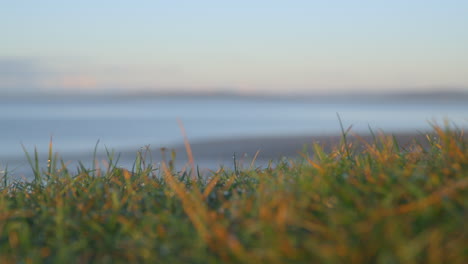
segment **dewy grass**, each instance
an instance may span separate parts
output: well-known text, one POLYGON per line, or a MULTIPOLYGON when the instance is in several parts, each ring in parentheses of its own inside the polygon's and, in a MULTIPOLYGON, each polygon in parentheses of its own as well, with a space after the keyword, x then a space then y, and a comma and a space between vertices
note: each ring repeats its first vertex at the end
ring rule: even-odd
POLYGON ((0 188, 0 263, 456 263, 468 263, 468 151, 466 137, 460 132, 436 127, 423 145, 399 146, 393 137, 380 136, 372 143, 363 142, 358 149, 355 141, 344 141, 329 153, 316 143, 313 147, 313 153, 302 160, 284 160, 268 168, 238 168, 234 171, 220 169, 205 177, 191 178, 192 171, 175 172, 171 164, 164 163, 155 169, 145 153, 138 154, 133 171, 117 167, 110 152, 108 171, 80 168, 78 173, 71 174, 62 161, 62 168, 50 165, 40 172, 37 155, 29 157, 35 178, 33 182, 13 182, 0 188))

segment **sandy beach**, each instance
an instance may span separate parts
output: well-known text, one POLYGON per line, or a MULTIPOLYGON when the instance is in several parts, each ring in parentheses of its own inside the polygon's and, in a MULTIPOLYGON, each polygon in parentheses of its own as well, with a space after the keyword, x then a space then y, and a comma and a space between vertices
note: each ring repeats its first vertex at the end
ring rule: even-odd
MULTIPOLYGON (((190 146, 194 157, 195 163, 201 167, 217 168, 221 165, 231 167, 233 164, 233 158, 235 154, 237 160, 243 164, 249 164, 256 155, 256 164, 260 166, 269 161, 277 161, 283 157, 292 158, 300 157, 306 151, 309 155, 313 154, 312 146, 315 142, 324 147, 325 151, 329 151, 335 146, 339 144, 342 139, 342 135, 324 135, 310 136, 305 135, 301 136, 285 136, 263 137, 238 138, 219 140, 190 142, 190 146)), ((425 134, 421 133, 400 133, 393 134, 402 147, 409 146, 414 140, 423 144, 427 143, 425 134)), ((177 155, 177 164, 185 164, 188 160, 185 145, 182 143, 177 145, 165 147, 166 158, 169 158, 173 149, 177 155)), ((347 141, 357 145, 363 145, 363 141, 368 142, 373 142, 373 136, 369 134, 363 134, 359 135, 347 135, 347 141)), ((151 147, 153 160, 162 159, 160 148, 151 147)), ((123 152, 121 158, 128 159, 134 156, 134 152, 123 152)))

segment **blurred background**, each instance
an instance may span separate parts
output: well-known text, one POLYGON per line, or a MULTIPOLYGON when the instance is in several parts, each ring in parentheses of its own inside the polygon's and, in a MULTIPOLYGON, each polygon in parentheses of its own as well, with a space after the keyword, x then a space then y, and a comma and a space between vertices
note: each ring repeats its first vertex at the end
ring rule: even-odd
POLYGON ((443 123, 445 119, 460 127, 466 127, 468 114, 468 2, 451 0, 337 1, 243 1, 92 1, 86 0, 75 2, 46 0, 36 2, 0 1, 0 166, 13 168, 19 176, 26 168, 22 145, 30 152, 36 147, 44 158, 51 136, 56 150, 67 160, 90 159, 99 139, 98 151, 103 154, 105 147, 122 154, 122 165, 130 166, 137 150, 146 146, 152 149, 158 160, 161 147, 181 149, 183 138, 178 120, 184 123, 186 134, 196 150, 196 162, 212 168, 220 164, 230 164, 233 153, 253 155, 259 149, 264 160, 273 159, 281 154, 294 155, 297 149, 319 137, 340 135, 339 114, 346 129, 351 125, 355 133, 367 134, 371 129, 394 133, 420 133, 430 129, 431 122, 443 123))

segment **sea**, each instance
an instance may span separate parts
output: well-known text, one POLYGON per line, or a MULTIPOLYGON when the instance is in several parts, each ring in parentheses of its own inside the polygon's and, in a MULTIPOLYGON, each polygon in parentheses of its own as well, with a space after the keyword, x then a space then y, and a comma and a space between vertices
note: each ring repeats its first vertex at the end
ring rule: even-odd
POLYGON ((36 149, 40 155, 46 156, 52 139, 54 152, 92 155, 95 147, 99 145, 99 151, 109 150, 126 151, 147 146, 169 146, 183 143, 184 135, 192 142, 240 138, 287 135, 292 136, 335 134, 341 133, 341 125, 345 129, 351 128, 353 132, 364 133, 371 131, 398 132, 423 132, 431 129, 431 125, 449 123, 464 129, 468 124, 468 101, 458 99, 442 100, 432 97, 428 99, 398 97, 389 98, 303 97, 286 98, 274 97, 211 96, 172 96, 86 97, 65 96, 61 97, 20 97, 0 98, 0 170, 8 164, 18 167, 25 162, 25 150, 31 153, 36 149))

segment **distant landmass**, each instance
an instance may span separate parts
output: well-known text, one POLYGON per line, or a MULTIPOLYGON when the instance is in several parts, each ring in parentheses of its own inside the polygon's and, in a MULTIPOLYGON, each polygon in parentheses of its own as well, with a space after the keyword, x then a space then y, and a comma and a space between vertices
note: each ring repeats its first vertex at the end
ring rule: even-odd
POLYGON ((242 93, 221 91, 219 92, 212 92, 202 91, 198 92, 176 91, 172 92, 162 91, 121 91, 109 91, 97 93, 87 92, 36 92, 24 93, 4 92, 0 91, 0 101, 11 98, 58 99, 72 98, 79 99, 101 99, 105 98, 110 99, 127 99, 150 98, 164 98, 173 97, 184 98, 182 97, 204 99, 229 98, 261 100, 287 100, 328 101, 386 101, 397 102, 395 101, 408 102, 421 101, 425 102, 429 101, 436 102, 468 101, 468 88, 466 91, 458 90, 436 91, 420 91, 398 92, 362 92, 324 93, 302 93, 288 94, 242 93))

